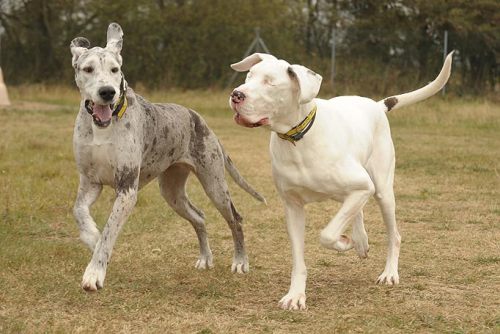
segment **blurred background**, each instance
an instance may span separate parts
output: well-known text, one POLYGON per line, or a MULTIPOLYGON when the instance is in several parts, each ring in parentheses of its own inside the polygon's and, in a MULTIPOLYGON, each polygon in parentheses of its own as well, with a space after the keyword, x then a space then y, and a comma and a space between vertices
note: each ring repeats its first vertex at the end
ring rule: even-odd
POLYGON ((414 89, 434 78, 441 67, 445 50, 456 50, 453 74, 447 92, 454 95, 473 95, 494 96, 498 91, 498 78, 500 1, 494 0, 230 0, 129 0, 113 1, 89 0, 0 0, 1 49, 0 60, 7 86, 28 84, 73 85, 73 72, 69 48, 70 41, 77 36, 87 37, 94 46, 104 46, 107 26, 112 21, 118 22, 124 29, 123 70, 130 85, 153 90, 176 88, 187 89, 228 88, 233 73, 228 65, 241 59, 258 33, 271 53, 290 62, 304 64, 324 76, 322 94, 356 94, 368 96, 386 95, 414 89))

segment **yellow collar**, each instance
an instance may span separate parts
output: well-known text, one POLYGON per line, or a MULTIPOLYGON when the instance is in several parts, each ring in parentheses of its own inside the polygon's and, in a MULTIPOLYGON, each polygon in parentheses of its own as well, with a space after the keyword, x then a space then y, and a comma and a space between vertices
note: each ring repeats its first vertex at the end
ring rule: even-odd
POLYGON ((280 133, 277 133, 280 138, 289 141, 295 145, 295 142, 303 138, 305 134, 309 131, 313 124, 316 116, 317 107, 316 104, 311 111, 302 122, 284 134, 280 133))
POLYGON ((119 120, 122 117, 126 110, 128 106, 128 102, 124 92, 124 94, 123 93, 122 97, 114 107, 113 114, 111 115, 116 116, 117 116, 119 120))

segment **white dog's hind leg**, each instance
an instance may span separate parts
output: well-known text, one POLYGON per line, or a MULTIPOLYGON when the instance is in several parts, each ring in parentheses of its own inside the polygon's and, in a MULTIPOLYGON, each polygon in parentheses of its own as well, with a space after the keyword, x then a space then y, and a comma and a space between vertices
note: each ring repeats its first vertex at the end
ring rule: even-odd
POLYGON ((380 134, 377 136, 373 146, 374 148, 372 155, 368 164, 368 170, 373 180, 376 190, 375 198, 381 210, 387 233, 388 248, 386 264, 383 272, 378 278, 377 283, 384 283, 390 285, 399 284, 398 266, 398 262, 401 240, 396 224, 395 205, 396 207, 393 187, 395 163, 395 157, 394 148, 390 134, 389 126, 386 118, 382 118, 385 125, 379 127, 380 134))
POLYGON ((200 251, 199 257, 195 265, 196 269, 208 269, 213 267, 213 257, 208 241, 203 212, 195 207, 190 201, 185 190, 186 182, 190 172, 189 169, 180 165, 173 165, 165 172, 158 177, 161 194, 170 206, 182 217, 190 222, 196 232, 199 243, 200 251))
POLYGON ((391 186, 383 193, 377 193, 376 199, 381 209, 384 221, 387 231, 388 248, 386 264, 383 273, 378 278, 377 283, 384 283, 390 285, 394 285, 399 283, 398 266, 398 262, 401 240, 401 238, 396 226, 395 207, 395 202, 394 193, 391 186))
POLYGON ((293 203, 285 202, 286 223, 292 250, 293 265, 291 277, 291 283, 289 291, 279 302, 279 306, 284 309, 295 310, 302 310, 306 309, 306 297, 305 292, 307 273, 304 257, 305 212, 303 206, 293 203))
POLYGON ((368 237, 366 231, 364 227, 363 218, 363 211, 361 210, 355 217, 353 223, 352 239, 354 246, 359 257, 364 258, 368 257, 369 246, 368 241, 368 237))
POLYGON ((102 185, 92 183, 84 176, 80 174, 80 183, 73 211, 76 220, 80 231, 80 238, 88 247, 93 252, 100 236, 100 233, 93 218, 90 214, 90 207, 98 198, 102 190, 102 185))

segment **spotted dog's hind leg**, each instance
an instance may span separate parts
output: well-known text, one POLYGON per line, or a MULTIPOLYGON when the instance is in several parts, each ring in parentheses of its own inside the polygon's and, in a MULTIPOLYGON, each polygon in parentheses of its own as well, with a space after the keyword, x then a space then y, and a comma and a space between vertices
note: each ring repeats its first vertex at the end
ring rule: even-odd
POLYGON ((245 273, 249 271, 249 264, 245 249, 243 229, 242 228, 242 218, 236 210, 231 200, 224 174, 224 165, 222 159, 222 154, 219 158, 206 164, 207 168, 200 168, 196 174, 205 191, 217 209, 225 219, 231 230, 234 244, 234 254, 231 269, 232 273, 245 273))
POLYGON ((102 185, 98 184, 92 183, 84 175, 80 175, 80 182, 76 199, 73 211, 76 220, 80 231, 80 238, 92 252, 100 237, 100 233, 93 218, 90 214, 90 207, 98 198, 102 190, 102 185))
POLYGON ((162 174, 158 177, 160 190, 163 197, 170 206, 182 217, 189 221, 193 227, 197 235, 200 248, 200 254, 195 266, 198 269, 207 269, 213 267, 213 259, 207 236, 203 212, 194 206, 190 201, 186 193, 185 187, 188 176, 190 172, 189 167, 179 164, 170 167, 162 174))

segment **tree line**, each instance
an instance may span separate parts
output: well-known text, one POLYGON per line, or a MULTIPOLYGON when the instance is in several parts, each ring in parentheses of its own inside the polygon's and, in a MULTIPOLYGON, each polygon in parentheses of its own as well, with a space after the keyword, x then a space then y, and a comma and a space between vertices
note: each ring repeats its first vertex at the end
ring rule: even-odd
POLYGON ((91 0, 0 0, 0 25, 3 30, 1 41, 0 61, 7 84, 43 83, 72 84, 73 71, 70 63, 69 44, 74 37, 86 36, 94 46, 104 46, 107 24, 117 21, 124 29, 123 70, 132 85, 139 83, 149 88, 167 88, 172 87, 191 88, 224 87, 232 73, 228 65, 239 60, 255 36, 255 28, 260 28, 261 36, 273 54, 294 63, 304 64, 324 76, 324 86, 338 94, 386 94, 414 88, 437 74, 443 59, 444 32, 448 30, 449 50, 457 49, 451 87, 456 94, 478 94, 495 91, 497 85, 500 30, 498 26, 500 3, 496 0, 214 0, 131 0, 113 1, 91 0), (334 87, 330 81, 332 38, 334 33, 336 55, 334 87))

